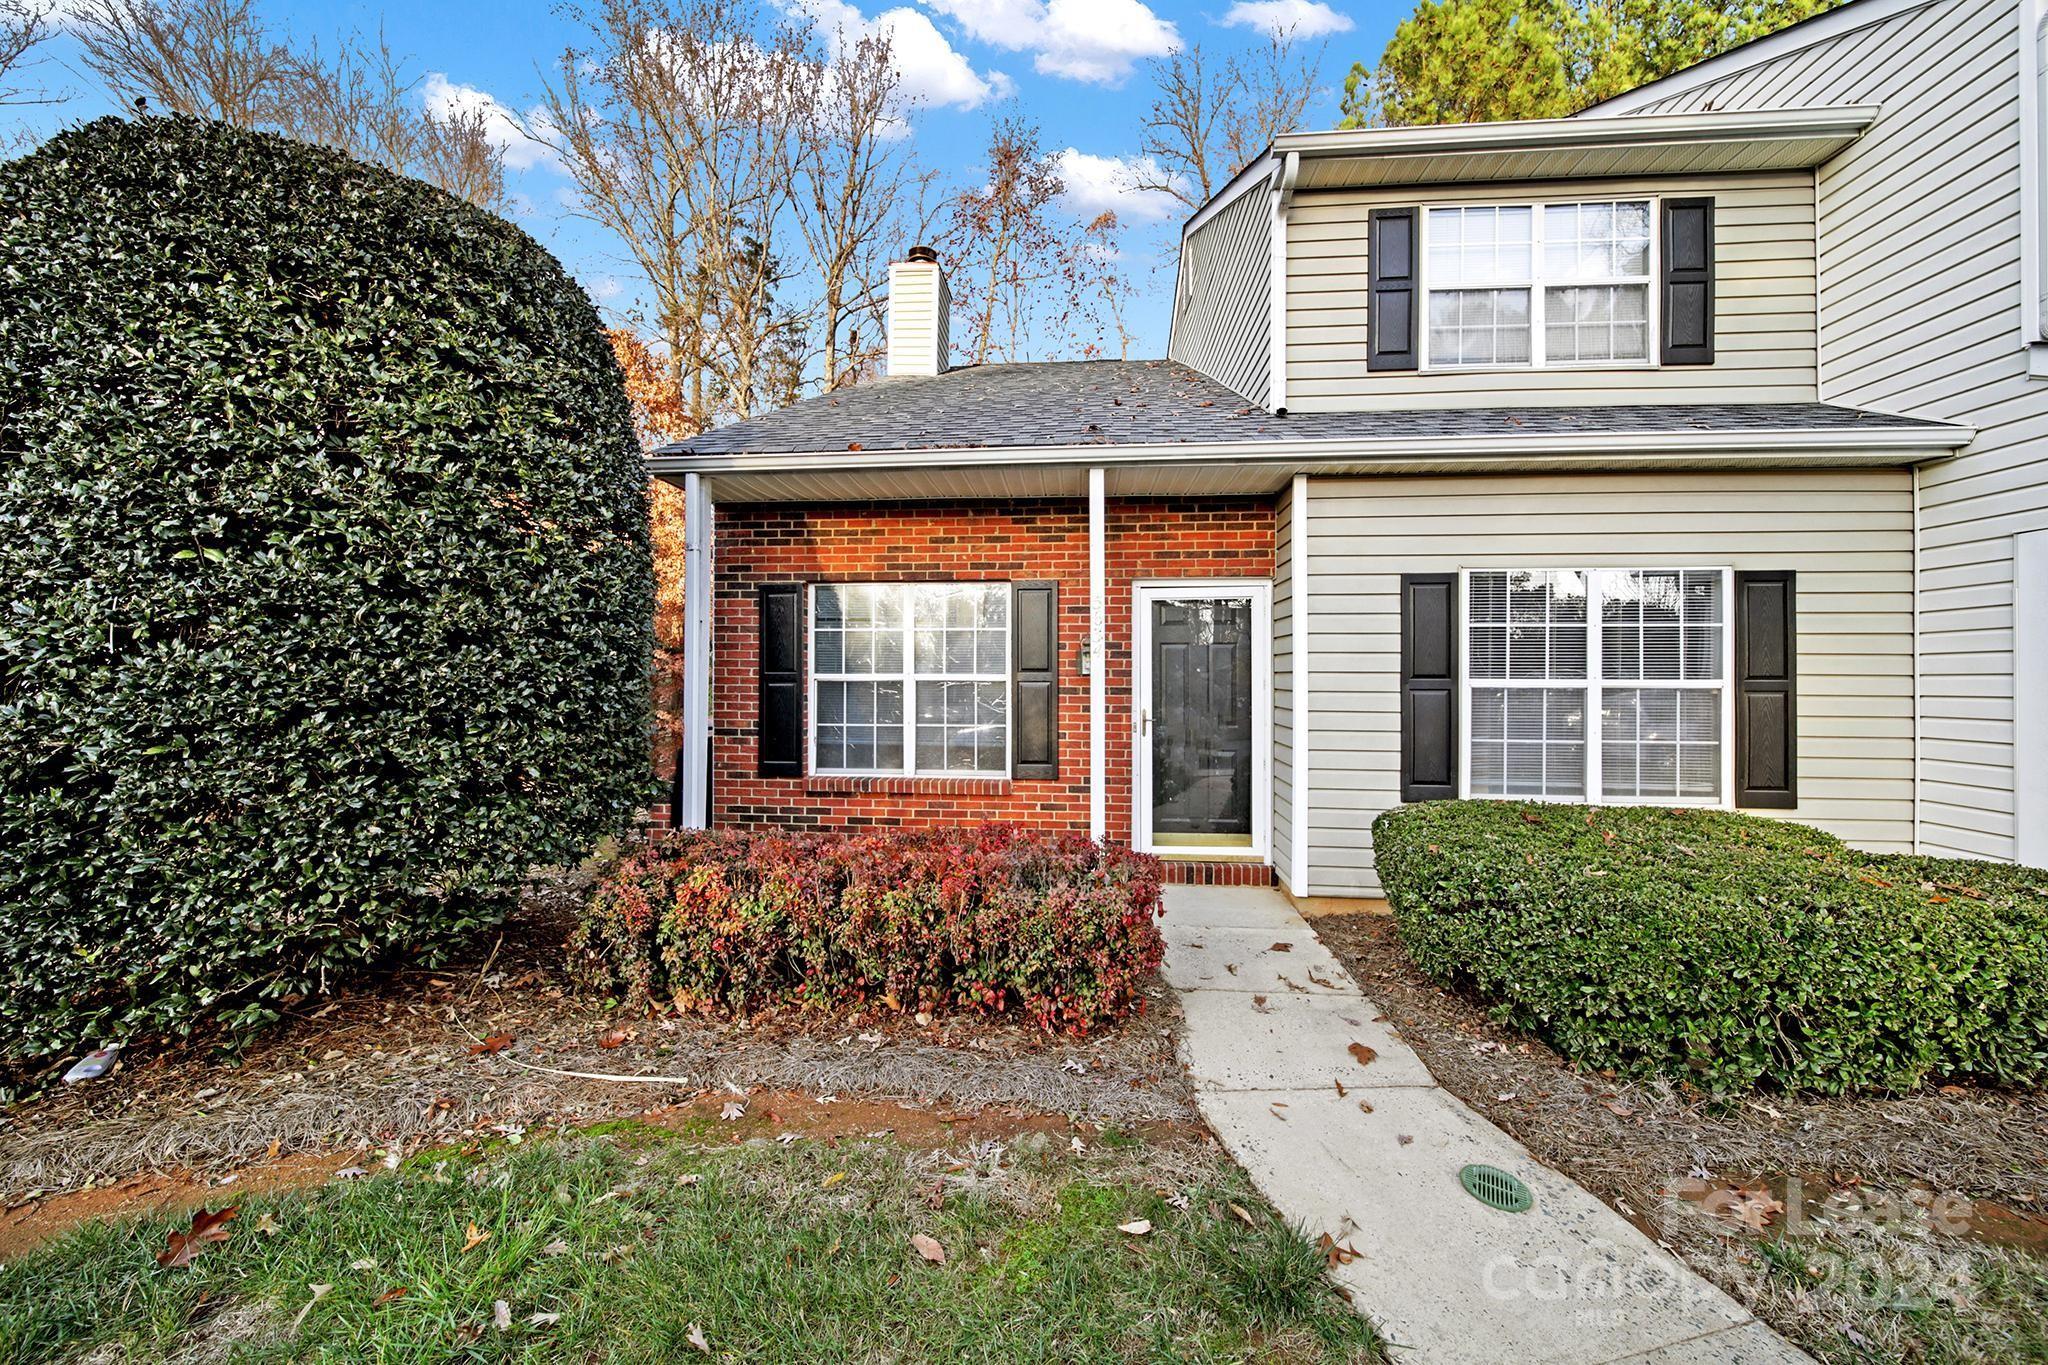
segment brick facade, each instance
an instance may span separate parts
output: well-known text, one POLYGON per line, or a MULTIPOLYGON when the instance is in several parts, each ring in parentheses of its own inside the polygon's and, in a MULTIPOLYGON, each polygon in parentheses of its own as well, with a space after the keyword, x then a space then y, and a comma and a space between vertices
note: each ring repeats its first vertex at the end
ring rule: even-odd
MULTIPOLYGON (((992 820, 1085 833, 1089 825, 1089 681, 1079 667, 1089 622, 1087 505, 1078 499, 1006 502, 719 506, 714 537, 711 808, 713 824, 776 823, 817 830, 879 824, 950 825, 992 820), (758 587, 769 582, 984 581, 1057 581, 1059 777, 1042 781, 935 778, 758 777, 755 745, 758 675, 758 587)), ((1271 578, 1274 560, 1274 510, 1267 499, 1111 500, 1106 521, 1107 610, 1105 676, 1108 700, 1107 833, 1115 843, 1131 838, 1132 583, 1177 578, 1271 578)), ((1264 876, 1248 868, 1231 876, 1264 876)))

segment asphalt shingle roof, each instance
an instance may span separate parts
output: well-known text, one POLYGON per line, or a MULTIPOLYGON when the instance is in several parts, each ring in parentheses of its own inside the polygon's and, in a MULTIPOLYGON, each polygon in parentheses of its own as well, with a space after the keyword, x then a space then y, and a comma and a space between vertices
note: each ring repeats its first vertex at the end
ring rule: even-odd
POLYGON ((1153 360, 1023 363, 965 367, 934 377, 906 377, 872 382, 802 402, 665 447, 663 453, 711 455, 834 451, 1242 442, 1585 433, 1746 432, 1926 428, 1932 433, 1947 429, 1942 424, 1819 403, 1581 406, 1272 415, 1207 376, 1174 361, 1153 360))

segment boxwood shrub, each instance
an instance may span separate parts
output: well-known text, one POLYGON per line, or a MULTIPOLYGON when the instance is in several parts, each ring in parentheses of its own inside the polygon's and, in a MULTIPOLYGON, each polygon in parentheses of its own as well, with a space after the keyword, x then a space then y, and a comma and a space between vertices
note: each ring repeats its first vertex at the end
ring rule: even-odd
POLYGON ((1078 1033, 1142 1007, 1141 987, 1162 961, 1158 860, 1080 837, 1027 833, 1001 824, 969 830, 880 830, 855 834, 794 834, 772 829, 678 833, 628 856, 599 881, 572 943, 578 974, 589 988, 622 997, 629 1006, 740 1013, 780 1006, 831 1007, 868 1005, 896 1011, 958 1009, 1013 1014, 1049 1031, 1078 1033))
POLYGON ((1941 1077, 2035 1086, 2048 1076, 2048 872, 2003 864, 1862 854, 1822 831, 1789 822, 1714 811, 1441 801, 1389 810, 1373 823, 1377 864, 1408 952, 1434 980, 1475 990, 1507 1023, 1542 1036, 1568 1058, 1595 1067, 1686 1078, 1706 1090, 1738 1090, 1760 1085, 1821 1092, 1904 1091, 1941 1077))
POLYGON ((0 1057, 20 1059, 215 1019, 244 1023, 352 965, 398 949, 425 953, 496 914, 530 861, 571 858, 646 799, 651 593, 643 469, 617 370, 592 303, 556 261, 523 231, 436 190, 307 145, 185 118, 89 123, 0 168, 0 940, 0 1057))

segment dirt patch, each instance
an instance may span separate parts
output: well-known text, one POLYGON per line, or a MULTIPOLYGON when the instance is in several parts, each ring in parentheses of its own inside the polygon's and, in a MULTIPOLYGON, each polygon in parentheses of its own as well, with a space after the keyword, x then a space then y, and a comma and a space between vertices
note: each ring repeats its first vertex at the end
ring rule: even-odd
POLYGON ((927 1023, 889 1013, 793 1014, 737 1023, 696 1019, 625 1017, 569 990, 560 969, 576 891, 573 881, 555 877, 537 884, 501 938, 480 945, 472 958, 435 971, 401 970, 354 990, 301 1006, 236 1058, 202 1042, 125 1063, 109 1076, 15 1106, 0 1118, 0 1195, 15 1203, 154 1172, 212 1178, 279 1155, 415 1150, 550 1125, 584 1125, 738 1088, 895 1101, 966 1112, 1007 1108, 1112 1128, 1199 1122, 1172 1041, 1177 1007, 1163 984, 1149 989, 1145 1014, 1082 1040, 1059 1038, 997 1020, 951 1015, 927 1023))

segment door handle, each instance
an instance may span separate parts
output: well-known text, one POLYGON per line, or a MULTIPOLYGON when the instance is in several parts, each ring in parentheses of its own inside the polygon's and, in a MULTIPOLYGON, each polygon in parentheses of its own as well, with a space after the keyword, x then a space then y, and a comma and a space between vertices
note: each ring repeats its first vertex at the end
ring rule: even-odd
POLYGON ((1149 731, 1150 719, 1149 710, 1141 710, 1141 719, 1140 732, 1141 736, 1148 735, 1149 731))

